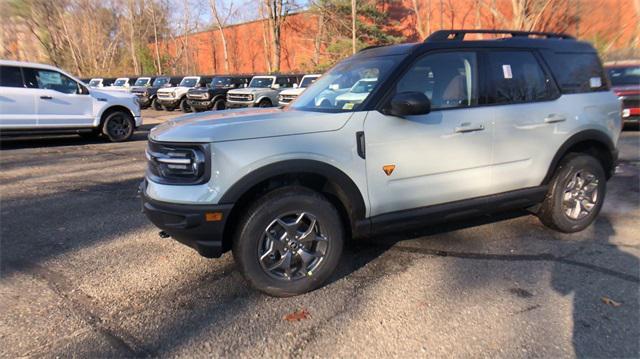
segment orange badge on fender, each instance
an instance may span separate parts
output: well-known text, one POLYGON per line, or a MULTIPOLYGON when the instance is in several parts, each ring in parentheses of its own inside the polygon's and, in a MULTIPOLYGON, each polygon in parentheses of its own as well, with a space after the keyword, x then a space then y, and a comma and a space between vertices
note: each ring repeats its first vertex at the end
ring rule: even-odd
POLYGON ((384 167, 383 165, 383 170, 387 176, 390 176, 394 170, 395 169, 395 165, 385 165, 384 167))

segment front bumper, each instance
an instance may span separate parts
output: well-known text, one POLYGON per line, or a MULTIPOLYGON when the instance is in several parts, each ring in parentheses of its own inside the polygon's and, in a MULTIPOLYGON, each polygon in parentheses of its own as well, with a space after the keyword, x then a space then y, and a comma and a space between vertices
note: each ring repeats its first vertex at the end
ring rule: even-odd
POLYGON ((197 110, 207 110, 211 108, 213 104, 212 105, 212 101, 208 100, 194 100, 188 99, 187 102, 191 107, 197 110))
POLYGON ((142 210, 151 222, 174 239, 198 251, 200 255, 209 258, 218 258, 229 248, 224 247, 223 236, 226 222, 234 204, 216 205, 199 205, 179 204, 155 201, 147 196, 146 191, 147 183, 145 179, 140 185, 140 193, 142 201, 142 210), (220 220, 207 220, 207 217, 216 217, 212 214, 220 214, 220 220))
POLYGON ((173 99, 163 98, 157 97, 157 101, 162 105, 168 107, 176 107, 179 105, 180 101, 180 99, 173 99))
POLYGON ((226 108, 241 108, 254 107, 257 105, 253 102, 243 102, 231 101, 227 100, 226 103, 226 108))

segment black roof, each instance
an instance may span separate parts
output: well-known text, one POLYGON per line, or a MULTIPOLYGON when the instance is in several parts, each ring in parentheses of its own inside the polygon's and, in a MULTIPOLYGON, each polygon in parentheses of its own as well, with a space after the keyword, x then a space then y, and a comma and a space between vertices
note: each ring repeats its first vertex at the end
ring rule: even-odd
POLYGON ((435 32, 423 42, 365 48, 353 56, 359 58, 409 54, 417 51, 421 52, 428 49, 478 48, 529 48, 548 49, 557 52, 585 52, 592 53, 596 51, 590 43, 576 40, 569 35, 543 32, 529 32, 506 30, 444 30, 435 32), (482 40, 464 40, 464 35, 471 33, 494 34, 501 34, 510 35, 510 37, 482 40))

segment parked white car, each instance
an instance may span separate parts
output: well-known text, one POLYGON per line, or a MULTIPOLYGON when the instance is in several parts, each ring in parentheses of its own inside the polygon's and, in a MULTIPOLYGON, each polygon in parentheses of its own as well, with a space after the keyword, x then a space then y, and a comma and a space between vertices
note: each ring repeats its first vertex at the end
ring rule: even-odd
POLYGON ((23 134, 46 133, 75 133, 85 136, 95 136, 102 135, 114 142, 129 140, 136 128, 142 124, 142 120, 138 103, 134 95, 112 91, 105 91, 87 87, 76 78, 57 68, 48 65, 32 63, 0 60, 0 134, 4 136, 14 136, 23 134))
POLYGON ((283 106, 287 105, 294 100, 321 76, 320 74, 311 74, 309 75, 305 75, 302 79, 299 86, 294 86, 294 88, 284 90, 280 93, 279 98, 279 102, 278 100, 279 105, 283 106))
POLYGON ((93 78, 88 82, 88 86, 94 88, 101 88, 109 86, 113 83, 113 79, 97 78, 93 78))
POLYGON ((131 79, 127 77, 122 77, 124 78, 117 78, 111 85, 111 86, 104 88, 113 91, 120 91, 129 92, 129 90, 132 84, 131 83, 131 79))

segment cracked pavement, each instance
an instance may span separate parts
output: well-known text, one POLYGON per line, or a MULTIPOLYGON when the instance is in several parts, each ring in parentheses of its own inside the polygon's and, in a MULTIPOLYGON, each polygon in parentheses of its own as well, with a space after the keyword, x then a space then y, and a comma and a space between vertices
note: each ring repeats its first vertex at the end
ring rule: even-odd
MULTIPOLYGON (((0 156, 0 357, 144 357, 148 356, 219 357, 417 357, 638 357, 640 353, 640 131, 624 131, 620 144, 621 162, 617 173, 609 183, 604 209, 595 224, 579 234, 565 235, 544 228, 535 217, 523 213, 509 213, 431 227, 420 231, 353 242, 347 246, 339 269, 329 284, 309 294, 287 299, 271 298, 249 289, 235 267, 230 252, 216 260, 207 260, 183 245, 158 237, 158 232, 141 213, 136 191, 143 174, 145 139, 150 125, 146 125, 130 143, 113 144, 70 137, 3 141, 0 156), (305 309, 310 315, 297 322, 284 320, 285 315, 305 309)), ((145 111, 145 121, 156 123, 175 115, 145 111)))

